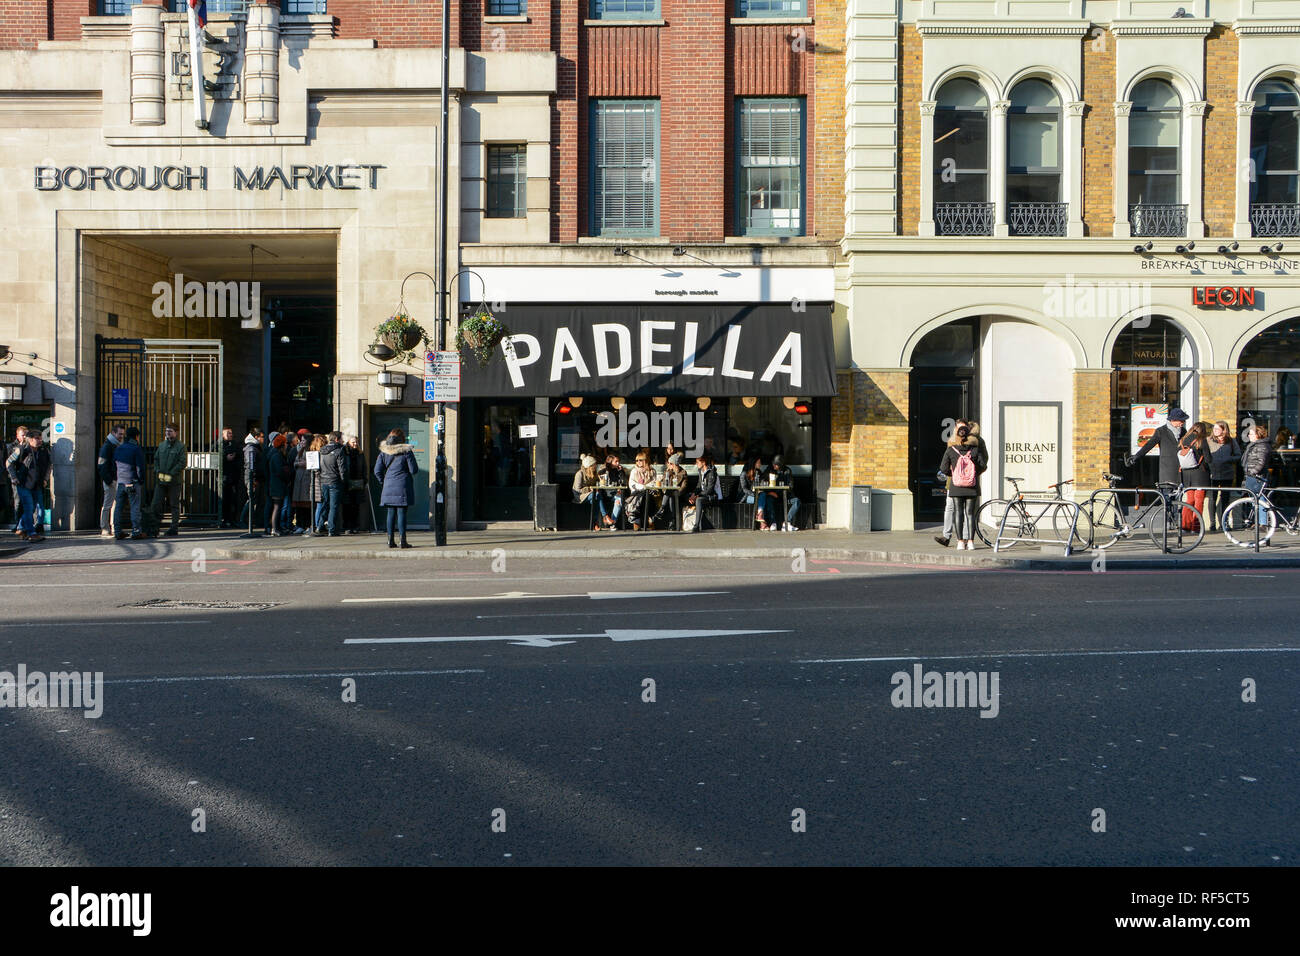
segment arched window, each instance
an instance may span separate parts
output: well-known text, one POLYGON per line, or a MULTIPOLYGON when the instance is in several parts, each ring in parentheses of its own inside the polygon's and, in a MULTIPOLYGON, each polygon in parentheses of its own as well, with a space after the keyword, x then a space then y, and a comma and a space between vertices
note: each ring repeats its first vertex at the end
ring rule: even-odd
POLYGON ((1245 419, 1264 426, 1272 437, 1283 427, 1294 436, 1300 429, 1300 318, 1294 317, 1274 324, 1257 335, 1245 346, 1238 362, 1240 373, 1238 396, 1238 426, 1245 419))
POLYGON ((1052 86, 1042 79, 1026 79, 1011 91, 1009 114, 1007 118, 1007 175, 1006 194, 1010 232, 1015 235, 1064 236, 1066 232, 1067 208, 1061 201, 1062 169, 1062 114, 1060 100, 1052 86))
POLYGON ((970 79, 958 78, 946 82, 937 95, 934 125, 934 214, 936 233, 940 235, 992 235, 994 214, 988 193, 988 100, 980 86, 970 79))
POLYGON ((1251 118, 1251 144, 1250 211, 1255 236, 1300 236, 1300 198, 1296 189, 1300 181, 1300 94, 1292 83, 1281 79, 1270 79, 1259 84, 1254 99, 1255 106, 1251 118))
POLYGON ((1128 163, 1129 215, 1133 236, 1185 236, 1187 227, 1187 205, 1181 202, 1181 100, 1171 84, 1164 79, 1147 79, 1136 85, 1131 97, 1132 105, 1129 120, 1129 152, 1128 163))
MULTIPOLYGON (((1196 363, 1191 341, 1173 321, 1164 316, 1148 315, 1132 323, 1119 334, 1111 350, 1112 370, 1111 471, 1124 474, 1120 469, 1124 456, 1137 450, 1137 442, 1146 438, 1136 427, 1135 406, 1145 408, 1164 405, 1171 409, 1178 405, 1194 414, 1196 363)), ((1137 465, 1131 474, 1139 487, 1151 487, 1158 476, 1158 460, 1151 455, 1137 465)))

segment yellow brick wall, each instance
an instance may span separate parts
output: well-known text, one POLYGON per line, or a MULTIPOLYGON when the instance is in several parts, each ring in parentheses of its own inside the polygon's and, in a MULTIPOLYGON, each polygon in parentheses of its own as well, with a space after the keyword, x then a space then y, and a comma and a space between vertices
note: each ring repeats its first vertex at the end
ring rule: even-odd
POLYGON ((1231 236, 1235 216, 1236 113, 1238 44, 1236 34, 1223 24, 1216 24, 1207 37, 1205 46, 1206 98, 1208 105, 1204 122, 1204 142, 1203 213, 1208 236, 1231 236))
POLYGON ((1087 106, 1082 120, 1083 158, 1083 218, 1086 234, 1090 236, 1111 236, 1113 232, 1113 186, 1112 163, 1115 144, 1115 117, 1113 105, 1117 98, 1116 86, 1115 41, 1109 32, 1095 27, 1090 35, 1084 38, 1082 66, 1083 94, 1087 106))
POLYGON ((818 0, 815 6, 817 29, 814 61, 815 103, 815 128, 812 132, 814 148, 815 205, 813 221, 818 238, 838 240, 843 235, 845 220, 845 166, 844 157, 846 105, 845 80, 846 0, 818 0))
POLYGON ((1111 397, 1110 389, 1111 373, 1104 370, 1075 370, 1073 385, 1073 475, 1075 492, 1090 491, 1106 485, 1101 478, 1101 472, 1110 470, 1110 419, 1111 397))
POLYGON ((900 86, 899 131, 900 157, 899 198, 898 202, 900 235, 917 236, 920 211, 920 178, 921 174, 920 113, 919 106, 922 96, 922 40, 914 25, 903 25, 900 32, 900 86))
POLYGON ((842 372, 838 374, 838 394, 832 401, 831 458, 831 484, 834 488, 863 483, 876 488, 904 489, 908 488, 909 370, 901 369, 842 372))
POLYGON ((1200 376, 1200 402, 1198 412, 1199 420, 1204 421, 1211 425, 1220 420, 1227 422, 1234 435, 1236 431, 1239 374, 1231 371, 1203 371, 1200 376))

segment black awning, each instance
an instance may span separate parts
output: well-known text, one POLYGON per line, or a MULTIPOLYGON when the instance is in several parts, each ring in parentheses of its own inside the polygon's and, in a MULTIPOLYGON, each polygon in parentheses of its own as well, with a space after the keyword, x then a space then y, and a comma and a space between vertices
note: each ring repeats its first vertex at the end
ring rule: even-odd
POLYGON ((468 397, 581 395, 586 396, 830 396, 836 392, 830 303, 739 305, 512 305, 499 316, 511 332, 514 356, 507 357, 503 346, 486 369, 467 353, 462 359, 462 394, 468 397))

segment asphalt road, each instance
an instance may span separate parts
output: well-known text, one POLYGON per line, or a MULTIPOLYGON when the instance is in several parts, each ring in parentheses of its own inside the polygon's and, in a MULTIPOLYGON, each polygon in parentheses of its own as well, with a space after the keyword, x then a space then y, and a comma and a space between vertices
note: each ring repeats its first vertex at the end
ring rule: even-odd
POLYGON ((0 780, 0 862, 33 864, 1014 864, 1295 866, 1300 857, 1300 644, 1293 611, 1300 571, 1044 573, 915 569, 763 560, 712 562, 604 560, 578 566, 514 559, 495 572, 490 563, 273 562, 0 564, 0 670, 103 672, 102 716, 90 720, 78 709, 0 708, 5 774, 0 780), (983 706, 903 706, 895 676, 930 671, 984 674, 983 706), (1242 701, 1244 680, 1254 681, 1256 701, 1242 701))

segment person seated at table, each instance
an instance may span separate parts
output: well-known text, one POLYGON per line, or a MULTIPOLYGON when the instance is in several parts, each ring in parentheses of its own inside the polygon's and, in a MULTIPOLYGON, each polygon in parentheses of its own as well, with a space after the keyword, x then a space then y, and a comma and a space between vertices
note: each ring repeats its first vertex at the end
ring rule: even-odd
POLYGON ((756 492, 754 486, 760 483, 766 468, 764 460, 759 456, 750 459, 743 467, 739 481, 739 493, 741 501, 746 504, 758 506, 755 516, 760 525, 760 530, 767 530, 766 515, 764 509, 763 496, 756 492))
POLYGON ((654 485, 657 476, 650 463, 648 450, 643 450, 637 453, 634 466, 628 477, 629 493, 626 502, 627 512, 634 531, 641 531, 642 516, 645 511, 649 493, 648 489, 654 485))
MULTIPOLYGON (((574 475, 572 487, 574 503, 590 503, 591 496, 595 493, 599 480, 596 473, 596 459, 589 455, 582 455, 580 459, 580 468, 574 475)), ((598 524, 594 530, 599 530, 598 524)))
POLYGON ((690 495, 689 502, 696 510, 696 518, 693 530, 698 532, 702 529, 707 517, 708 509, 721 500, 721 485, 711 457, 705 453, 696 458, 697 476, 697 486, 695 492, 690 495))
POLYGON ((623 508, 626 494, 627 472, 622 468, 619 455, 611 453, 606 458, 604 467, 599 472, 600 483, 608 488, 598 493, 597 504, 604 527, 615 528, 623 508))
MULTIPOLYGON (((662 480, 662 487, 666 489, 681 489, 685 487, 688 476, 682 465, 683 456, 679 451, 668 456, 662 480)), ((674 496, 666 493, 662 495, 659 509, 648 521, 647 527, 651 529, 661 525, 668 520, 674 501, 674 496)))
MULTIPOLYGON (((797 531, 794 521, 801 505, 800 499, 791 493, 787 493, 787 509, 783 526, 781 522, 780 505, 780 492, 768 492, 764 495, 769 499, 767 513, 775 519, 767 530, 783 530, 787 532, 797 531)), ((791 469, 785 465, 783 456, 776 455, 767 469, 762 483, 767 485, 784 486, 793 490, 793 475, 791 469)))
POLYGON ((1284 427, 1279 429, 1274 438, 1273 445, 1275 451, 1279 451, 1288 449, 1292 438, 1292 433, 1284 427))

